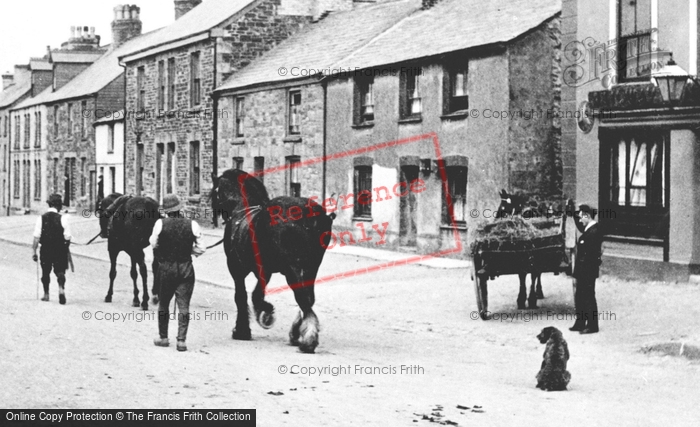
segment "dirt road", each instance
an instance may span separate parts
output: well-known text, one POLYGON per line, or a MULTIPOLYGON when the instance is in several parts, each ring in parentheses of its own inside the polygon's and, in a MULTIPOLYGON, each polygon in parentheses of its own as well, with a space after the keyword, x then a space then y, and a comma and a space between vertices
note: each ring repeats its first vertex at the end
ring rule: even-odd
MULTIPOLYGON (((199 283, 195 286, 187 352, 155 347, 151 342, 158 332, 155 311, 144 312, 131 307, 131 286, 127 268, 120 267, 113 303, 102 303, 107 286, 108 264, 94 260, 76 258, 76 274, 68 273, 67 306, 58 305, 55 280, 49 303, 37 301, 34 264, 27 248, 0 242, 2 289, 0 364, 3 374, 0 407, 18 408, 257 408, 259 426, 298 425, 427 425, 450 421, 462 426, 513 425, 696 425, 700 417, 700 364, 681 358, 640 353, 639 349, 648 344, 676 341, 699 342, 700 290, 696 285, 649 284, 604 280, 598 286, 599 310, 609 310, 614 317, 601 321, 601 334, 583 336, 567 331, 572 321, 555 318, 572 312, 571 284, 567 278, 543 275, 545 297, 536 311, 516 311, 517 278, 507 276, 490 283, 490 307, 503 321, 469 320, 475 307, 472 286, 466 271, 407 266, 317 286, 315 308, 321 322, 320 345, 315 355, 303 354, 287 344, 287 332, 297 310, 291 291, 267 297, 276 306, 277 322, 269 331, 252 324, 254 341, 241 342, 230 339, 236 313, 233 291, 199 283), (572 356, 568 367, 572 377, 569 391, 546 393, 534 387, 544 347, 534 338, 541 328, 552 325, 564 331, 572 356)), ((377 263, 368 259, 328 253, 320 274, 330 274, 377 263)), ((204 263, 195 263, 195 269, 226 267, 204 263)), ((284 279, 276 274, 271 282, 278 285, 284 279)), ((171 322, 171 336, 175 335, 176 322, 171 322)))

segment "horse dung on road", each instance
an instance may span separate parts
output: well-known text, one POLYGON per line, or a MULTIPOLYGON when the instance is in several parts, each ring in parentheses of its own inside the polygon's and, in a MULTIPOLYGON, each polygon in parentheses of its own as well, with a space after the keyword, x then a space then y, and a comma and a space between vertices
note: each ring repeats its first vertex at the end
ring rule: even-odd
POLYGON ((238 314, 232 338, 242 340, 251 340, 245 279, 250 272, 254 273, 258 281, 252 295, 253 306, 257 321, 264 328, 270 328, 274 322, 274 307, 264 299, 265 288, 272 274, 278 272, 284 275, 294 294, 301 311, 293 322, 289 335, 291 344, 298 346, 302 352, 313 353, 318 344, 319 321, 312 308, 315 302, 314 283, 328 243, 335 214, 327 215, 323 207, 311 199, 292 197, 278 197, 270 200, 265 187, 256 177, 236 169, 229 169, 215 179, 211 195, 212 207, 217 214, 221 214, 225 222, 224 245, 229 271, 235 283, 235 298, 238 314), (295 211, 294 215, 286 214, 295 211), (281 212, 283 216, 275 215, 281 212))
MULTIPOLYGON (((131 277, 133 281, 134 291, 133 307, 141 306, 143 310, 148 310, 147 270, 145 262, 144 248, 149 245, 149 239, 156 221, 160 218, 159 206, 158 202, 151 198, 138 196, 123 196, 117 193, 107 196, 102 202, 102 215, 100 219, 101 237, 108 237, 108 249, 111 266, 109 276, 111 282, 104 302, 112 302, 113 286, 116 275, 116 263, 118 255, 122 251, 126 252, 131 258, 131 277), (139 301, 139 292, 137 281, 139 272, 143 283, 143 300, 139 301), (140 269, 137 273, 137 264, 140 269)), ((154 303, 157 296, 157 288, 154 280, 152 292, 154 296, 154 303)), ((154 259, 152 267, 155 276, 157 265, 154 259)))

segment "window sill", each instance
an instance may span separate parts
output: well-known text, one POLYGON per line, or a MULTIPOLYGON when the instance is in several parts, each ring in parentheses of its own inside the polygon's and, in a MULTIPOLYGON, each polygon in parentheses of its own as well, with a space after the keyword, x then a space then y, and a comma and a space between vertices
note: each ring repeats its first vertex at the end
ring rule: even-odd
POLYGON ((414 115, 416 116, 411 116, 404 118, 398 120, 398 123, 401 124, 418 123, 422 122, 422 116, 420 115, 414 115))
POLYGON ((372 217, 362 216, 356 217, 358 216, 353 216, 352 221, 368 222, 372 222, 373 221, 372 217))
POLYGON ((187 198, 187 202, 190 203, 195 204, 199 204, 201 201, 201 195, 193 195, 195 196, 190 196, 187 198))
POLYGON ((283 138, 283 142, 286 143, 298 143, 302 142, 302 137, 298 135, 291 135, 293 136, 288 136, 283 138))
POLYGON ((366 121, 368 122, 357 123, 352 125, 352 128, 355 129, 363 129, 370 128, 374 127, 374 121, 366 121))
POLYGON ((442 115, 440 119, 447 120, 452 120, 463 119, 469 117, 469 110, 459 110, 454 112, 442 115))
POLYGON ((450 224, 444 224, 440 225, 440 229, 443 230, 451 230, 466 231, 468 230, 468 226, 466 224, 456 223, 455 227, 450 224))
POLYGON ((231 142, 232 145, 243 145, 245 144, 245 140, 246 139, 237 137, 237 138, 232 139, 231 142))

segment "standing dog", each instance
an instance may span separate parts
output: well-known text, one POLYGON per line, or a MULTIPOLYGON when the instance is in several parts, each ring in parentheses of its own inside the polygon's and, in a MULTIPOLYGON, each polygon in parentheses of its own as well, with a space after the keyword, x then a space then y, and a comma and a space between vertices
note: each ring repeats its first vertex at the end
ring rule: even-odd
POLYGON ((571 377, 570 373, 566 370, 569 357, 569 353, 566 341, 564 339, 561 332, 557 328, 549 326, 543 329, 537 337, 542 344, 546 344, 546 346, 540 371, 536 376, 537 380, 537 388, 549 391, 557 391, 566 390, 571 377))

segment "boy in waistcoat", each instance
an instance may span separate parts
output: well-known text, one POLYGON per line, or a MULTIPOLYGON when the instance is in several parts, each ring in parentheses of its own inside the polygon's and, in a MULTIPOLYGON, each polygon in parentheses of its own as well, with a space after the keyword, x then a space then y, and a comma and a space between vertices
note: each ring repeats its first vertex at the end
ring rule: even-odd
POLYGON ((60 194, 52 194, 47 201, 49 207, 48 211, 37 220, 34 231, 33 252, 33 260, 36 262, 40 260, 42 275, 41 279, 44 290, 42 301, 49 301, 49 293, 50 275, 52 268, 59 284, 59 304, 66 304, 65 289, 65 274, 68 264, 68 253, 71 237, 71 232, 66 216, 60 214, 62 207, 62 198, 60 194), (37 249, 40 243, 40 259, 37 255, 37 249))

